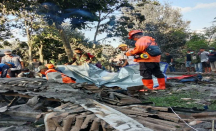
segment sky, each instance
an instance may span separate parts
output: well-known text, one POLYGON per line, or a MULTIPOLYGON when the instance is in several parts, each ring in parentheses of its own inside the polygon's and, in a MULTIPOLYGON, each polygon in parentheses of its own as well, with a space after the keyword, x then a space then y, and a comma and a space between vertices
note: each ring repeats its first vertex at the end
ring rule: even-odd
MULTIPOLYGON (((208 27, 212 25, 212 22, 216 16, 216 1, 214 0, 157 0, 161 3, 167 2, 171 4, 174 8, 180 8, 183 16, 183 20, 191 21, 190 26, 191 31, 201 31, 204 27, 208 27)), ((101 44, 110 44, 115 47, 116 47, 121 43, 119 39, 116 39, 116 41, 112 41, 112 39, 109 39, 105 42, 101 44), (111 43, 108 43, 108 41, 111 41, 111 43)), ((94 34, 94 32, 92 32, 96 30, 91 30, 93 31, 85 31, 85 36, 91 40, 93 40, 94 34)), ((99 35, 97 39, 105 38, 106 34, 101 34, 103 35, 99 35)))
MULTIPOLYGON (((171 4, 174 8, 180 8, 183 16, 183 20, 191 21, 190 27, 191 31, 199 31, 203 29, 204 27, 208 27, 212 25, 212 22, 216 16, 216 1, 214 0, 157 0, 161 3, 167 2, 171 4)), ((113 41, 113 37, 112 39, 108 39, 101 44, 110 44, 115 47, 116 47, 121 43, 120 39, 116 38, 115 37, 116 41, 113 41), (111 43, 108 42, 110 41, 111 43)), ((86 37, 90 39, 88 40, 93 40, 95 31, 93 28, 91 31, 87 30, 82 30, 85 34, 86 37)), ((107 36, 106 35, 105 33, 97 36, 97 38, 98 40, 103 38, 107 36)), ((19 37, 21 41, 26 40, 26 38, 21 36, 17 35, 19 37)), ((13 31, 18 33, 20 31, 15 30, 13 31)), ((114 14, 117 15, 119 14, 114 14)))

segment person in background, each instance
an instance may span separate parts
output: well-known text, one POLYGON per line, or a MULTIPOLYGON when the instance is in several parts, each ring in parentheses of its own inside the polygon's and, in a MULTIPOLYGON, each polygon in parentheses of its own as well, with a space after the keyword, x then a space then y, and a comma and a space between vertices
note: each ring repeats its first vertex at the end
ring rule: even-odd
POLYGON ((23 68, 21 73, 17 75, 19 76, 17 77, 24 77, 31 78, 35 78, 34 72, 31 71, 27 68, 23 68))
POLYGON ((209 56, 209 60, 211 69, 215 74, 216 72, 216 53, 215 48, 210 48, 209 53, 210 51, 209 56))
POLYGON ((205 49, 204 48, 200 48, 200 52, 197 54, 200 55, 201 62, 202 64, 203 69, 204 67, 205 72, 203 73, 210 73, 211 71, 210 65, 209 62, 209 52, 205 51, 205 49))
POLYGON ((169 68, 170 72, 175 72, 175 70, 174 65, 175 67, 173 57, 174 56, 170 55, 171 54, 167 52, 165 53, 166 57, 166 61, 169 65, 169 68))
POLYGON ((45 65, 47 66, 39 66, 39 73, 41 73, 41 74, 46 76, 47 80, 52 79, 53 75, 59 82, 66 83, 76 83, 76 80, 73 78, 66 75, 62 73, 57 71, 57 70, 54 69, 54 65, 50 64, 45 65))
POLYGON ((80 48, 76 48, 75 50, 74 48, 74 54, 71 62, 69 62, 73 64, 74 63, 77 65, 83 65, 85 63, 90 63, 91 61, 87 53, 84 53, 80 48))
POLYGON ((7 73, 10 68, 15 68, 15 67, 14 63, 8 62, 3 63, 5 64, 1 63, 0 66, 1 79, 2 78, 3 78, 7 77, 7 73))
POLYGON ((43 64, 36 59, 38 58, 33 58, 32 66, 32 70, 36 72, 38 72, 38 67, 43 64))
POLYGON ((126 56, 125 53, 129 51, 132 51, 133 49, 134 48, 130 48, 125 44, 121 44, 117 47, 122 51, 123 51, 123 60, 122 58, 123 64, 122 63, 121 67, 124 67, 128 65, 139 64, 136 62, 134 62, 134 56, 126 56))
POLYGON ((200 63, 200 59, 199 55, 197 55, 192 49, 191 54, 191 59, 192 59, 191 63, 194 64, 194 68, 197 74, 198 73, 202 73, 202 64, 200 63))
POLYGON ((191 50, 188 50, 187 52, 185 64, 187 70, 187 74, 188 73, 192 72, 190 71, 195 72, 194 64, 192 63, 192 59, 191 54, 192 54, 191 50))
POLYGON ((9 72, 10 77, 16 77, 20 72, 21 74, 21 69, 24 68, 24 64, 23 61, 20 56, 12 54, 12 52, 10 51, 5 51, 4 55, 5 54, 4 58, 3 56, 1 62, 2 63, 4 64, 6 62, 10 62, 14 63, 16 68, 11 68, 10 74, 9 72))

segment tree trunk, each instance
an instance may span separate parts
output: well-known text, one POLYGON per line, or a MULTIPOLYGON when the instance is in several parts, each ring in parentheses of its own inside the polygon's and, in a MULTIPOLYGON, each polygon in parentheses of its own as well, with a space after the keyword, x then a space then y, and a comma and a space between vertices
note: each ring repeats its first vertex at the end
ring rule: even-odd
MULTIPOLYGON (((32 46, 30 44, 29 49, 29 64, 31 67, 32 61, 32 46)), ((30 41, 30 43, 31 43, 31 42, 30 41)))
POLYGON ((42 52, 43 48, 43 45, 41 44, 39 48, 39 58, 40 62, 44 63, 43 50, 42 52))
POLYGON ((61 25, 56 24, 56 28, 58 29, 60 36, 63 42, 63 47, 64 45, 65 51, 66 53, 69 61, 72 60, 73 54, 70 43, 67 37, 65 32, 64 31, 64 30, 61 25))
POLYGON ((27 21, 25 19, 25 25, 26 29, 27 39, 28 49, 29 47, 28 51, 28 55, 29 61, 28 61, 30 68, 32 65, 32 42, 30 36, 29 25, 27 25, 27 21))
POLYGON ((94 37, 94 45, 96 43, 96 39, 98 34, 99 26, 100 28, 101 18, 101 13, 99 11, 99 19, 97 24, 96 31, 94 37))

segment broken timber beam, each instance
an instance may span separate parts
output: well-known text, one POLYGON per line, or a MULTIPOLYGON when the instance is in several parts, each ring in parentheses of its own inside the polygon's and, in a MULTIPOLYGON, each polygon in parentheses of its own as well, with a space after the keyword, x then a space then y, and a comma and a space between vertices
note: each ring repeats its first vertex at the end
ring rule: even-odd
MULTIPOLYGON (((15 93, 1 93, 0 95, 5 96, 12 96, 17 97, 30 98, 28 99, 35 97, 33 96, 26 95, 15 93)), ((62 100, 51 98, 45 98, 46 100, 51 101, 55 101, 59 102, 62 100)))
POLYGON ((174 131, 177 129, 174 127, 170 127, 162 125, 155 124, 147 121, 143 121, 143 120, 138 118, 137 121, 144 125, 145 126, 152 129, 159 131, 174 131))

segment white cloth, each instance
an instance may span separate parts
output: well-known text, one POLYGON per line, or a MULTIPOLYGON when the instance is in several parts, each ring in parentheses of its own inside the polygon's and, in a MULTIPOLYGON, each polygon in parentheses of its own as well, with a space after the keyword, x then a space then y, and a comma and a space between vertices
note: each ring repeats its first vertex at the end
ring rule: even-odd
POLYGON ((127 59, 129 65, 138 64, 137 62, 134 62, 134 56, 126 56, 125 53, 129 51, 129 53, 132 49, 133 51, 133 48, 131 48, 127 51, 122 53, 123 57, 122 55, 123 59, 127 59))

